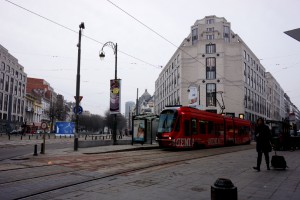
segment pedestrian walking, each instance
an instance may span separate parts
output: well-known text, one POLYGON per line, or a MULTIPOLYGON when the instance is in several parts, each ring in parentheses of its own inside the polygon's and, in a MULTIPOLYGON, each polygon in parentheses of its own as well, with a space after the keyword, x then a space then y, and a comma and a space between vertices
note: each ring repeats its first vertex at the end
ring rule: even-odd
POLYGON ((256 150, 258 154, 256 167, 254 167, 252 168, 260 172, 260 167, 262 159, 262 154, 264 154, 267 167, 267 170, 270 170, 269 162, 270 164, 269 154, 272 150, 271 139, 271 134, 268 126, 266 124, 265 126, 264 120, 263 118, 259 118, 256 125, 255 132, 256 146, 256 150))

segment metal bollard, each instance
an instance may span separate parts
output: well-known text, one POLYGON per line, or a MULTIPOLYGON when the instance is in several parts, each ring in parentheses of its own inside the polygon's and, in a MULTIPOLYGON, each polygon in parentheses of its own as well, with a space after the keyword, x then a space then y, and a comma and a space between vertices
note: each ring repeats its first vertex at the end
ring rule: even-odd
POLYGON ((95 136, 95 140, 97 140, 97 136, 95 136))
POLYGON ((22 136, 23 138, 22 134, 20 139, 22 140, 22 136))
POLYGON ((30 141, 30 135, 28 136, 29 138, 30 141))
POLYGON ((85 139, 86 141, 87 136, 86 134, 85 139))
POLYGON ((33 156, 38 156, 37 151, 37 144, 35 144, 34 147, 34 152, 33 156))
POLYGON ((211 186, 211 200, 237 200, 237 187, 235 187, 231 181, 231 180, 223 178, 219 178, 215 181, 214 185, 211 186))
POLYGON ((38 135, 36 135, 36 139, 38 139, 38 135))
POLYGON ((74 138, 74 151, 77 151, 78 149, 78 138, 76 138, 78 137, 74 138))
POLYGON ((41 154, 45 154, 45 144, 43 143, 41 143, 41 153, 40 151, 41 154))
POLYGON ((8 139, 10 140, 10 135, 8 135, 8 139))

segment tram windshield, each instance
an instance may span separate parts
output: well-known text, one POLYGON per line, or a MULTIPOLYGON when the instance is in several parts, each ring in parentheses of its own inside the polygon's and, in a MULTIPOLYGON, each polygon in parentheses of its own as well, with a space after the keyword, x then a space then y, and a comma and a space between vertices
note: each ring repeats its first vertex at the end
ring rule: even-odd
POLYGON ((158 133, 169 132, 171 132, 176 120, 177 112, 176 110, 165 110, 160 114, 158 128, 158 133))

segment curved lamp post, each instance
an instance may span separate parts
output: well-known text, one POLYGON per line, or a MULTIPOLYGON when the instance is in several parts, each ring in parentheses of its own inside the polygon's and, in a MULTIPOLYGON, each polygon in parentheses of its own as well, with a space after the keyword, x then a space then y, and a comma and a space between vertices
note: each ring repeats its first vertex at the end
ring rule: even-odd
MULTIPOLYGON (((115 82, 117 79, 117 43, 115 44, 112 42, 106 42, 103 46, 99 54, 100 59, 103 60, 105 56, 105 52, 103 51, 104 47, 108 46, 112 48, 115 56, 115 82)), ((117 114, 112 114, 114 115, 113 132, 113 143, 114 145, 117 144, 116 138, 117 122, 117 114)))

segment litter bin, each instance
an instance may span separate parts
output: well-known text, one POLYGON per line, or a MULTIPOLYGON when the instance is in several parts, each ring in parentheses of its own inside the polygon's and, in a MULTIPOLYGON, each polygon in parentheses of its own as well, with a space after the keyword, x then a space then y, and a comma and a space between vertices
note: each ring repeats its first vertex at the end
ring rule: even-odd
POLYGON ((214 185, 211 186, 211 200, 237 200, 237 187, 235 187, 231 181, 231 180, 223 178, 219 178, 215 181, 214 185))

